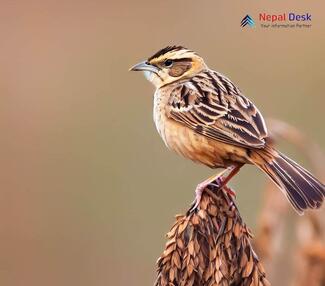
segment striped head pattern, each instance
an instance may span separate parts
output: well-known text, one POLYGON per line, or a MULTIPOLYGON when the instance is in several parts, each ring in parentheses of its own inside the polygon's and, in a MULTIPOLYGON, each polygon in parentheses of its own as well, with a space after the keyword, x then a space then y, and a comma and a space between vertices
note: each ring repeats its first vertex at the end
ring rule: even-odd
POLYGON ((146 77, 149 81, 153 83, 156 88, 159 88, 165 85, 181 80, 190 78, 201 72, 203 70, 208 69, 203 59, 199 55, 192 51, 188 49, 181 46, 168 46, 160 50, 150 57, 145 61, 138 64, 132 67, 130 70, 143 71, 146 77))

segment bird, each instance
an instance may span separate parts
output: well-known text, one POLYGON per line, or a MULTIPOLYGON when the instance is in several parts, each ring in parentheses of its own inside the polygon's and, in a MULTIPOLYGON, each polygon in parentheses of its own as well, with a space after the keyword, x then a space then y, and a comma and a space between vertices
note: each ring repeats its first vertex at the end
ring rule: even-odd
POLYGON ((130 70, 143 72, 145 77, 155 86, 153 116, 155 125, 166 146, 180 155, 186 158, 214 169, 223 167, 224 171, 209 178, 198 184, 196 188, 196 202, 194 207, 198 208, 203 191, 211 184, 223 189, 229 181, 246 164, 253 164, 263 171, 277 186, 281 190, 298 214, 302 215, 306 209, 319 209, 325 198, 325 186, 308 171, 291 159, 274 148, 269 137, 265 121, 260 111, 241 91, 228 77, 208 67, 203 58, 197 53, 182 46, 172 45, 161 49, 146 60, 133 66, 130 70))

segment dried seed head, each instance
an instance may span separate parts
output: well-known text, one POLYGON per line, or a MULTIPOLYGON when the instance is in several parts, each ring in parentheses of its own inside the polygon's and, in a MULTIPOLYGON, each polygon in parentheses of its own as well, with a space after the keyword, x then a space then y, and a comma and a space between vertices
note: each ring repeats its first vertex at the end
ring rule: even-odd
POLYGON ((158 268, 158 275, 155 286, 167 286, 171 285, 184 286, 198 285, 217 286, 222 285, 226 286, 235 285, 270 285, 266 279, 264 269, 258 259, 250 243, 251 235, 249 230, 242 220, 231 196, 222 190, 213 190, 206 189, 202 196, 200 206, 200 210, 196 212, 189 212, 185 215, 178 215, 175 224, 167 236, 168 239, 165 250, 157 262, 158 268))

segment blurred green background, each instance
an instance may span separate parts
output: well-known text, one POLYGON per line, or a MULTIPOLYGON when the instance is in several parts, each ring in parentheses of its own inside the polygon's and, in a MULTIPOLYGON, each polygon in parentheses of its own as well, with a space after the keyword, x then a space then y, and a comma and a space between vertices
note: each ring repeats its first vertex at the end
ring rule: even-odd
MULTIPOLYGON (((152 103, 153 87, 139 74, 127 72, 129 67, 167 45, 180 44, 195 50, 206 59, 209 66, 229 76, 260 109, 265 116, 282 119, 299 127, 323 147, 325 143, 324 122, 324 56, 325 32, 324 1, 203 1, 15 1, 2 0, 0 12, 0 109, 1 142, 0 257, 0 285, 151 285, 155 278, 155 262, 164 247, 164 235, 172 224, 174 214, 185 211, 193 199, 196 184, 211 175, 213 171, 180 158, 166 149, 155 129, 152 118, 152 103), (259 12, 279 13, 290 12, 312 13, 312 29, 282 29, 240 28, 240 21, 247 13, 256 19, 259 12)), ((254 167, 246 166, 231 183, 238 193, 238 203, 244 219, 254 229, 266 177, 254 167)), ((284 146, 285 151, 300 161, 304 161, 290 146, 284 146)))

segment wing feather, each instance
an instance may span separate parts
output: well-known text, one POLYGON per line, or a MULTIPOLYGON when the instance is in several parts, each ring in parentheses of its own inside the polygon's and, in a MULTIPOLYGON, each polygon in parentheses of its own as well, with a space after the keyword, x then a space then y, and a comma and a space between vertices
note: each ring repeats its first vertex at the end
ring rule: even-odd
POLYGON ((242 95, 238 88, 226 77, 216 72, 210 71, 205 71, 187 81, 180 84, 172 91, 168 104, 169 109, 168 112, 169 117, 185 125, 199 133, 212 139, 226 143, 246 147, 262 148, 265 143, 264 139, 267 135, 266 127, 262 115, 252 102, 242 95))

